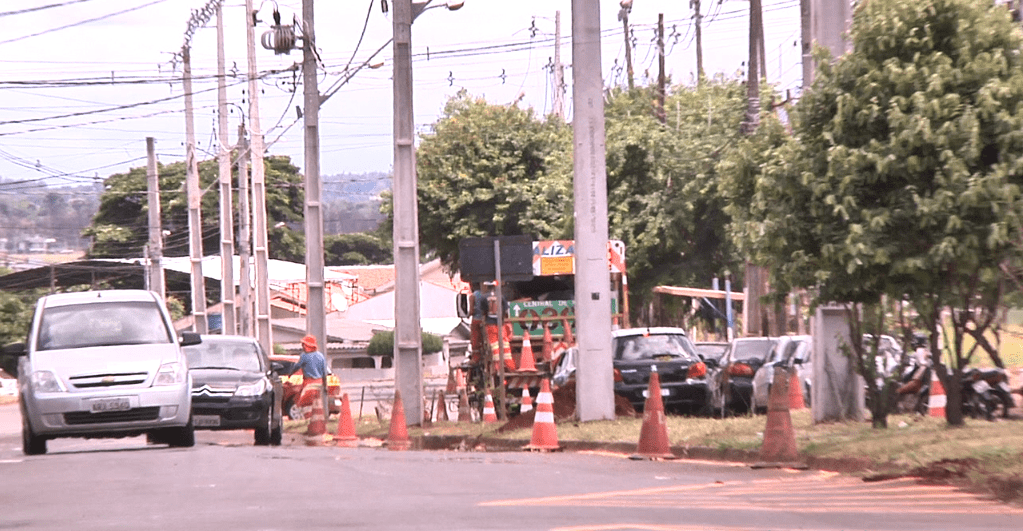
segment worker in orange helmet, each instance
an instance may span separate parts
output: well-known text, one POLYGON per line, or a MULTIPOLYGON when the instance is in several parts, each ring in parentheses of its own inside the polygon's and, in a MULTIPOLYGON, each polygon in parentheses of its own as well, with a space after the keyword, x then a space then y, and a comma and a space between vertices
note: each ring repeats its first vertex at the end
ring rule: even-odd
POLYGON ((297 363, 293 366, 290 374, 293 374, 299 370, 303 370, 303 389, 297 402, 298 406, 305 408, 312 406, 315 400, 320 399, 325 377, 328 372, 325 356, 318 349, 316 337, 307 334, 301 341, 303 351, 297 363))

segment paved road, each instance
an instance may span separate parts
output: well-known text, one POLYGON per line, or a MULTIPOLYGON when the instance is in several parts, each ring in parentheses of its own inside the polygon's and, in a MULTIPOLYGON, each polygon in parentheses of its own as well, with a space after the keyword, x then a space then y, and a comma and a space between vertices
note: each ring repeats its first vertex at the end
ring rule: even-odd
POLYGON ((228 530, 388 529, 605 531, 609 530, 710 531, 767 530, 1017 530, 1023 511, 944 487, 924 486, 908 480, 866 483, 850 477, 814 471, 754 470, 738 464, 689 461, 632 461, 621 455, 557 453, 394 452, 378 448, 306 447, 303 438, 289 433, 284 447, 252 447, 252 432, 198 432, 198 445, 188 450, 146 445, 144 438, 50 441, 48 455, 27 457, 20 453, 20 439, 7 423, 18 422, 16 407, 0 406, 0 506, 0 529, 161 530, 165 529, 228 530))

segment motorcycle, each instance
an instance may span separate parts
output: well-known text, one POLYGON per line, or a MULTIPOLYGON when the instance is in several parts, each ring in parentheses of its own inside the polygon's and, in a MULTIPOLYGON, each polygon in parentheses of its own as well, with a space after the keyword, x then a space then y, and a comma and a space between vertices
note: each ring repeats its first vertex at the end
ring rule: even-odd
POLYGON ((982 369, 976 368, 971 368, 963 373, 963 391, 964 413, 969 414, 974 418, 983 417, 989 420, 993 420, 995 412, 1000 405, 1002 409, 1002 415, 1004 419, 1009 416, 1009 410, 1013 407, 1014 403, 1008 383, 1008 376, 1005 370, 1001 368, 982 369))

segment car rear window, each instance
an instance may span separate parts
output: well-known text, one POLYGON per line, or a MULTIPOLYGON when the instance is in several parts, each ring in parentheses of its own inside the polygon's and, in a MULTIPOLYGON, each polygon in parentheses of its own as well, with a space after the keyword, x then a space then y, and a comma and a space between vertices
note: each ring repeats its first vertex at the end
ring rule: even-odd
POLYGON ((733 351, 730 357, 734 360, 765 359, 774 343, 774 340, 766 338, 762 340, 737 341, 733 343, 733 351))
POLYGON ((236 369, 242 371, 261 372, 260 353, 256 345, 238 342, 217 342, 213 340, 204 339, 202 343, 184 348, 188 363, 189 369, 218 368, 236 369))
POLYGON ((628 336, 616 338, 615 359, 626 361, 634 361, 667 357, 692 359, 696 357, 695 348, 686 336, 675 334, 655 334, 649 335, 628 336))
POLYGON ((141 301, 137 302, 106 302, 49 307, 43 310, 37 337, 37 350, 71 349, 97 346, 170 343, 174 340, 159 308, 155 303, 141 301))

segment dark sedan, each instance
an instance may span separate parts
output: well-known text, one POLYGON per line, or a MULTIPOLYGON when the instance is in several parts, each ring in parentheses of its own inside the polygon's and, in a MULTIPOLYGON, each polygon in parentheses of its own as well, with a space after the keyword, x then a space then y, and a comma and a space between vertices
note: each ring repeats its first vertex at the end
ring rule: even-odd
POLYGON ((722 403, 716 408, 724 412, 746 413, 751 411, 752 401, 753 376, 763 364, 777 342, 779 338, 763 337, 733 338, 728 349, 720 360, 721 371, 717 373, 718 377, 715 383, 717 390, 716 395, 722 403))
POLYGON ((612 351, 615 383, 614 388, 615 393, 628 399, 637 411, 641 411, 645 405, 651 372, 655 366, 659 376, 663 404, 666 410, 677 410, 692 413, 707 414, 711 412, 711 389, 707 363, 701 360, 693 344, 681 328, 663 327, 621 329, 612 332, 612 351))
POLYGON ((277 374, 279 367, 274 367, 256 340, 247 336, 203 335, 201 344, 184 348, 192 380, 192 412, 195 429, 220 430, 254 429, 255 445, 280 445, 282 438, 282 384, 277 374))

